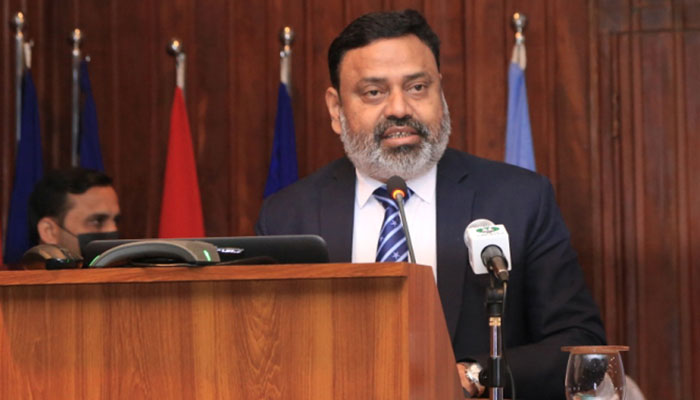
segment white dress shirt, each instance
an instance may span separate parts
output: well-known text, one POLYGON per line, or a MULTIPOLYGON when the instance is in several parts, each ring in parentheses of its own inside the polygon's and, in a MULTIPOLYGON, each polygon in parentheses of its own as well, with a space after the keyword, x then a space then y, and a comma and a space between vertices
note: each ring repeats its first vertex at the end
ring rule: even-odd
MULTIPOLYGON (((433 166, 427 173, 417 178, 407 181, 407 186, 413 191, 413 195, 406 201, 405 210, 409 231, 415 254, 417 264, 431 266, 436 280, 437 275, 436 268, 437 262, 436 239, 436 203, 435 199, 437 166, 433 166)), ((379 201, 374 198, 373 193, 375 189, 383 185, 383 183, 365 175, 356 169, 356 188, 355 192, 352 255, 352 261, 358 263, 375 262, 377 248, 380 230, 384 219, 385 209, 379 201)))

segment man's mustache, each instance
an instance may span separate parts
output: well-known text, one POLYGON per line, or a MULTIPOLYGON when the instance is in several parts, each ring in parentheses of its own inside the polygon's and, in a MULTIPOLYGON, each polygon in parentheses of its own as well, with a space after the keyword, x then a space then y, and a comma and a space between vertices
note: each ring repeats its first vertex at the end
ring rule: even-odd
POLYGON ((425 125, 419 121, 409 116, 407 116, 400 118, 392 116, 391 115, 377 124, 374 130, 374 138, 377 142, 381 141, 384 137, 386 130, 392 127, 399 126, 406 126, 414 129, 421 138, 426 139, 429 137, 429 131, 425 125))

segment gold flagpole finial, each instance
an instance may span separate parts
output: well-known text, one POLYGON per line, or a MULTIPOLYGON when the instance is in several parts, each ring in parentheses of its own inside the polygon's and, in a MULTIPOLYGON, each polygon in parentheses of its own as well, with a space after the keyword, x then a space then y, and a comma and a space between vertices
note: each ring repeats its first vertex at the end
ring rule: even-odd
POLYGON ((293 30, 290 26, 285 26, 280 31, 279 36, 280 44, 282 45, 282 49, 280 52, 280 81, 286 85, 287 90, 291 92, 291 61, 292 51, 291 46, 295 38, 295 34, 293 30))
POLYGON ((516 43, 521 43, 525 41, 524 31, 526 28, 528 23, 528 19, 526 15, 516 11, 513 15, 511 22, 511 26, 515 32, 516 43))
POLYGON ((183 49, 183 45, 181 40, 173 37, 166 48, 167 53, 171 55, 175 58, 175 63, 176 83, 177 87, 181 88, 184 96, 185 90, 185 77, 186 61, 186 57, 185 53, 183 49))

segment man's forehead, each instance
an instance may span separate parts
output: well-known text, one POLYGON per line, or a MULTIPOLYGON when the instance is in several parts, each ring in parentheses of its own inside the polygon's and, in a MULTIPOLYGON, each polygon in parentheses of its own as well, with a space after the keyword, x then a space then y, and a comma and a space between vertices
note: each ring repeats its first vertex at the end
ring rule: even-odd
POLYGON ((96 186, 90 188, 85 192, 81 194, 76 194, 68 193, 67 198, 68 212, 84 214, 101 213, 119 213, 119 207, 116 192, 112 186, 96 186))
MULTIPOLYGON (((386 83, 387 80, 386 77, 374 76, 367 74, 367 76, 361 76, 359 82, 362 83, 373 84, 377 84, 386 83)), ((422 78, 430 78, 430 74, 424 71, 420 71, 422 72, 410 73, 402 75, 403 81, 410 81, 422 78)))
POLYGON ((387 74, 395 74, 414 75, 420 73, 438 73, 437 64, 433 54, 429 47, 414 35, 406 35, 402 37, 378 39, 365 46, 349 50, 343 57, 339 66, 339 75, 343 78, 369 79, 385 78, 387 74))

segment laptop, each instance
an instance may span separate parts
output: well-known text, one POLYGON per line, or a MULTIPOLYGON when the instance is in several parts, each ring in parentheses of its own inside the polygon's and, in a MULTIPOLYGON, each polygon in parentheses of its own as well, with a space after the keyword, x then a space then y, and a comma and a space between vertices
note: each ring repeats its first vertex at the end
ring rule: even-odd
MULTIPOLYGON (((180 240, 199 241, 209 243, 215 246, 220 259, 220 264, 268 264, 325 263, 329 261, 327 246, 323 238, 316 235, 272 235, 266 236, 212 237, 198 238, 166 239, 170 240, 180 240)), ((140 242, 146 242, 150 240, 164 240, 162 239, 118 239, 116 240, 96 240, 88 243, 83 250, 84 262, 84 267, 88 267, 98 256, 115 247, 129 243, 140 242)), ((148 262, 148 257, 142 257, 139 262, 148 262)))

